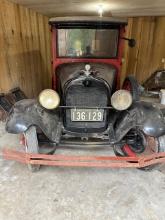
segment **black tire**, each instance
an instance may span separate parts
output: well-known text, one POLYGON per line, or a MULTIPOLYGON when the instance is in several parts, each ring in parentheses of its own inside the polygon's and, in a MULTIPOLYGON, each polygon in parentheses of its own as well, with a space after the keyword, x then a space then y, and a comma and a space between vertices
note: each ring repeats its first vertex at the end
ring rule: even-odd
POLYGON ((123 83, 122 88, 123 89, 127 90, 131 92, 133 98, 133 102, 138 101, 139 101, 140 98, 139 93, 139 85, 137 81, 133 75, 130 75, 126 77, 123 83))
MULTIPOLYGON (((35 126, 31 126, 24 134, 26 142, 26 152, 29 153, 37 153, 35 154, 39 153, 39 147, 38 143, 37 134, 36 128, 35 126)), ((40 169, 40 165, 32 164, 28 164, 27 166, 30 171, 32 172, 36 172, 40 169)))
MULTIPOLYGON (((146 136, 146 142, 145 140, 143 148, 144 150, 138 153, 137 151, 132 148, 134 148, 133 146, 129 146, 132 151, 138 156, 143 155, 147 155, 147 154, 149 150, 149 154, 148 155, 152 153, 153 149, 155 150, 155 154, 156 153, 160 152, 160 148, 158 139, 156 138, 154 138, 155 142, 154 141, 155 146, 154 147, 150 149, 150 145, 147 139, 153 138, 154 137, 146 136)), ((124 144, 123 146, 115 145, 114 146, 114 152, 116 156, 124 157, 125 156, 129 157, 130 156, 124 149, 124 144)), ((148 171, 153 170, 153 169, 158 167, 157 163, 156 165, 152 165, 140 168, 137 168, 144 171, 148 171)), ((142 131, 141 134, 143 135, 142 131)))

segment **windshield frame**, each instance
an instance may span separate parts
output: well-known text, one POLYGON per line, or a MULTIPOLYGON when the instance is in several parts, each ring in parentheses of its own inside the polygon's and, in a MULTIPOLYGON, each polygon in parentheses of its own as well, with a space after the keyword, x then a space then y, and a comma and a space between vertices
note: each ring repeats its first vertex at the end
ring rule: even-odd
POLYGON ((106 27, 101 25, 100 27, 96 26, 84 27, 86 26, 73 26, 69 27, 71 26, 65 27, 58 27, 56 33, 56 54, 57 58, 72 59, 118 59, 119 53, 119 48, 120 34, 120 30, 119 26, 108 26, 110 27, 106 26, 106 27), (60 56, 59 53, 59 46, 58 41, 59 43, 58 38, 59 40, 58 31, 60 29, 86 29, 103 30, 107 29, 110 30, 114 30, 114 29, 118 31, 117 41, 116 44, 117 42, 116 55, 114 56, 60 56))

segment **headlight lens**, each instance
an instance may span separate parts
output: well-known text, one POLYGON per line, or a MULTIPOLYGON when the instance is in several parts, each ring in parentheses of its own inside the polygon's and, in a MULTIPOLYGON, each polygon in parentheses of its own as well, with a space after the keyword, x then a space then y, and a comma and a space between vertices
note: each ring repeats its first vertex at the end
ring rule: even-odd
POLYGON ((57 92, 51 89, 46 89, 42 91, 39 95, 39 102, 44 108, 49 109, 49 110, 54 109, 58 107, 60 103, 60 98, 57 92))
POLYGON ((131 106, 132 102, 132 96, 130 92, 126 90, 120 90, 116 91, 112 96, 111 99, 111 104, 115 109, 120 111, 128 109, 131 106))

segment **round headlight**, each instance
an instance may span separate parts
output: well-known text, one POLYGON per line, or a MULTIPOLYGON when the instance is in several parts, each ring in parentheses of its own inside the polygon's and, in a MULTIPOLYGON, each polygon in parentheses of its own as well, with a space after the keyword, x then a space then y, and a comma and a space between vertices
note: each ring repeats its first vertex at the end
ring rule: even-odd
POLYGON ((116 91, 112 96, 111 99, 111 104, 115 109, 120 111, 128 109, 131 106, 132 102, 132 96, 130 92, 126 90, 120 90, 116 91))
POLYGON ((51 89, 46 89, 42 91, 39 95, 39 102, 44 108, 49 109, 49 110, 54 109, 58 107, 60 102, 60 98, 57 92, 51 89))

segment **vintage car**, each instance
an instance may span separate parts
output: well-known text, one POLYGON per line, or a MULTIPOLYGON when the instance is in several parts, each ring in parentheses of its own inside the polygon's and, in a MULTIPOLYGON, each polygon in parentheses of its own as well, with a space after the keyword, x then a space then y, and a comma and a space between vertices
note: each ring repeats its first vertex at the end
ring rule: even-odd
MULTIPOLYGON (((164 150, 165 121, 164 119, 165 111, 162 107, 149 103, 139 101, 139 86, 135 79, 132 75, 127 77, 120 90, 120 71, 122 63, 122 52, 124 41, 127 40, 130 46, 135 46, 135 40, 124 38, 125 28, 128 22, 124 19, 111 18, 87 18, 78 17, 76 18, 54 18, 50 19, 52 38, 53 62, 53 71, 52 88, 42 90, 37 99, 25 99, 16 103, 13 108, 6 124, 6 129, 9 133, 20 134, 24 134, 27 153, 48 154, 53 153, 57 146, 77 146, 82 147, 94 145, 95 146, 107 146, 107 149, 111 147, 117 156, 123 156, 146 155, 164 150), (49 143, 48 146, 43 147, 43 143, 49 143)), ((37 170, 40 165, 28 165, 31 170, 37 170)))

